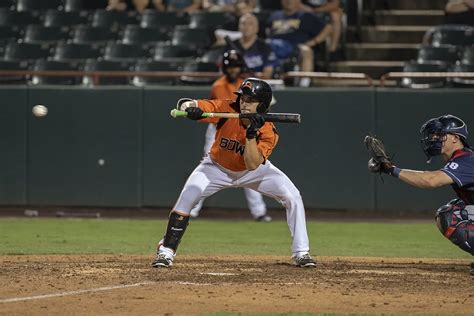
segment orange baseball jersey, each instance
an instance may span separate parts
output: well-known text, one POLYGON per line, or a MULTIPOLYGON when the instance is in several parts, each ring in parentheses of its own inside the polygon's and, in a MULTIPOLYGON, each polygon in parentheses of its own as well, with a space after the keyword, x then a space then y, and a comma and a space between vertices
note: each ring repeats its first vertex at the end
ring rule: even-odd
MULTIPOLYGON (((227 169, 234 171, 244 171, 246 168, 243 156, 246 142, 246 130, 240 119, 229 119, 217 129, 215 140, 211 148, 210 153, 212 160, 227 169)), ((266 160, 272 152, 278 141, 278 135, 272 122, 265 122, 263 126, 259 129, 260 134, 257 138, 257 146, 259 151, 266 160)), ((198 106, 205 112, 223 112, 238 113, 234 100, 198 100, 198 106)), ((200 122, 217 123, 220 118, 208 118, 200 120, 200 122)))
POLYGON ((233 83, 232 83, 228 81, 226 75, 222 76, 213 83, 211 93, 210 99, 230 99, 235 100, 236 96, 234 93, 235 92, 239 89, 240 85, 243 83, 243 79, 239 78, 233 83))

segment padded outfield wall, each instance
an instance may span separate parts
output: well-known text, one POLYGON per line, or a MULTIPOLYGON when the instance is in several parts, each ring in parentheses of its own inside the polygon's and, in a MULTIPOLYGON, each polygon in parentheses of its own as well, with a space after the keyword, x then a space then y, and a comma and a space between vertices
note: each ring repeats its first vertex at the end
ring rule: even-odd
MULTIPOLYGON (((206 125, 183 119, 170 119, 169 112, 179 97, 204 98, 209 94, 209 87, 115 87, 93 88, 46 86, 42 87, 4 86, 0 88, 1 165, 0 178, 0 205, 37 205, 136 207, 172 207, 188 175, 201 160, 206 125), (49 113, 44 119, 31 116, 31 109, 36 103, 48 106, 49 113)), ((388 177, 384 181, 366 172, 367 153, 362 141, 365 134, 372 133, 382 137, 399 166, 416 169, 439 169, 443 163, 438 159, 428 166, 419 143, 419 126, 429 118, 447 113, 458 115, 474 126, 473 90, 455 89, 426 90, 420 91, 399 89, 351 88, 324 88, 304 89, 292 88, 274 92, 278 102, 273 111, 302 113, 302 124, 278 124, 280 141, 271 158, 272 162, 287 174, 301 191, 307 208, 374 210, 425 210, 435 208, 454 196, 450 188, 427 190, 412 188, 388 177)), ((246 204, 242 189, 222 191, 207 199, 205 205, 211 207, 244 208, 246 204)), ((277 206, 276 202, 268 199, 269 206, 277 206)))

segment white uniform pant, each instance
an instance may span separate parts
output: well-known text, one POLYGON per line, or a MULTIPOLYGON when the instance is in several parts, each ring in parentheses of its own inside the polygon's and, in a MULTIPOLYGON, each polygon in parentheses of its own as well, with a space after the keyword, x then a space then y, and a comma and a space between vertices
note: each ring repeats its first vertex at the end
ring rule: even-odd
POLYGON ((309 242, 306 229, 305 212, 302 198, 298 190, 286 175, 267 160, 265 164, 260 165, 257 169, 250 171, 235 172, 224 168, 216 163, 213 162, 210 157, 206 156, 191 174, 187 180, 185 185, 173 209, 182 213, 189 214, 192 208, 201 200, 225 188, 233 188, 242 187, 252 189, 273 198, 282 204, 286 209, 287 221, 292 239, 292 252, 294 256, 309 252, 309 242))
MULTIPOLYGON (((261 194, 258 192, 248 188, 244 188, 244 192, 246 197, 248 207, 252 215, 255 219, 261 216, 266 215, 267 211, 265 203, 261 194)), ((208 154, 215 139, 216 129, 216 124, 209 124, 205 135, 204 156, 208 155, 208 154)), ((191 210, 190 215, 194 217, 198 217, 201 209, 203 205, 204 199, 201 199, 195 207, 191 210)))

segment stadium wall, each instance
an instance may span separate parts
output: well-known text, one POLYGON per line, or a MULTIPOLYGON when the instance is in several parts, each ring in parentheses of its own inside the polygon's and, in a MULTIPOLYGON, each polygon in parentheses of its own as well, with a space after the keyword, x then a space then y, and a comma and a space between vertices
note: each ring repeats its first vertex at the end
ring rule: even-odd
MULTIPOLYGON (((0 205, 39 205, 137 207, 172 207, 187 177, 201 159, 206 124, 199 124, 183 119, 170 119, 169 112, 180 97, 205 98, 209 92, 209 87, 111 87, 95 88, 43 86, 0 87, 1 112, 0 117, 1 138, 0 205), (46 117, 38 118, 31 115, 31 108, 37 104, 45 104, 50 111, 46 117)), ((451 189, 424 190, 408 187, 386 176, 383 180, 366 172, 367 154, 362 142, 364 135, 371 133, 381 137, 399 166, 414 169, 434 169, 443 166, 439 160, 427 165, 419 144, 419 126, 429 118, 447 113, 460 116, 468 123, 474 124, 474 112, 472 108, 473 90, 456 89, 424 90, 419 91, 391 88, 324 88, 304 89, 293 88, 274 92, 278 102, 273 111, 302 113, 301 125, 279 124, 280 141, 271 158, 272 162, 287 174, 301 191, 307 208, 374 210, 404 210, 409 211, 433 209, 455 196, 451 189)), ((245 207, 243 190, 225 190, 207 199, 205 206, 237 208, 245 207)), ((278 206, 276 202, 268 200, 270 207, 278 206)))

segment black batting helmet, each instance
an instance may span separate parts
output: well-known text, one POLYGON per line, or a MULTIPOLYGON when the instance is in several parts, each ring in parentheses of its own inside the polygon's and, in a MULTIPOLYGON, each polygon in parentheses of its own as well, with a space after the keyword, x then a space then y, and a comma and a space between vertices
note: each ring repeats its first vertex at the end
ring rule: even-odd
POLYGON ((453 115, 448 114, 439 117, 433 118, 423 124, 420 130, 422 136, 421 141, 423 149, 429 160, 431 156, 440 155, 445 137, 448 134, 454 134, 459 136, 464 146, 469 148, 467 141, 468 132, 466 123, 459 118, 453 115))
POLYGON ((239 97, 239 101, 241 95, 246 95, 251 97, 260 102, 257 108, 257 113, 268 113, 272 99, 272 90, 270 86, 266 81, 255 78, 247 78, 241 85, 239 89, 235 92, 239 97))
POLYGON ((227 69, 233 67, 237 67, 243 69, 245 68, 245 61, 243 57, 240 53, 235 50, 229 50, 225 52, 224 52, 223 56, 222 65, 222 69, 223 73, 227 75, 228 74, 227 69))

